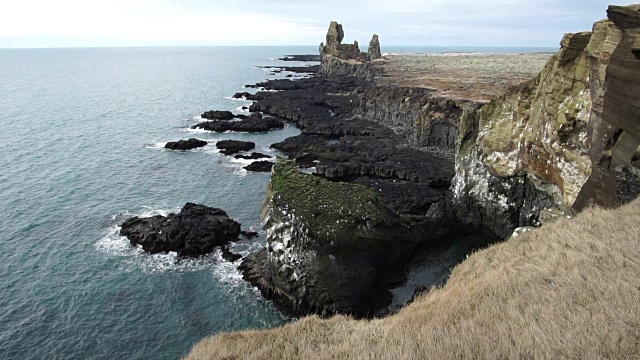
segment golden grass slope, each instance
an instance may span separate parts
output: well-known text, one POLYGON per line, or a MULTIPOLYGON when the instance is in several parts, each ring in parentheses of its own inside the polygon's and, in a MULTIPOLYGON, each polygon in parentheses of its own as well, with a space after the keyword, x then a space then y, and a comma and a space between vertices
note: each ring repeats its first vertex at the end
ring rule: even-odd
POLYGON ((325 320, 312 316, 273 330, 219 334, 196 344, 186 359, 465 359, 469 358, 492 359, 636 359, 640 358, 640 199, 616 210, 588 209, 573 220, 565 219, 533 232, 524 234, 474 254, 455 268, 447 284, 426 294, 394 316, 370 321, 357 321, 344 316, 325 320))

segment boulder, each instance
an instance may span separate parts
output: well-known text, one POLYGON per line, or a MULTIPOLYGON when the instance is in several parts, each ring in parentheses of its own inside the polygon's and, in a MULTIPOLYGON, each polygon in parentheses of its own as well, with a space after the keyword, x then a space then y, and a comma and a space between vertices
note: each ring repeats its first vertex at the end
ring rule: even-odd
POLYGON ((120 236, 126 236, 132 245, 140 245, 146 252, 155 253, 177 252, 179 256, 191 256, 195 257, 212 252, 215 247, 224 245, 232 241, 237 241, 241 232, 241 225, 234 220, 229 218, 224 210, 217 208, 212 208, 202 205, 187 203, 178 214, 170 214, 166 217, 161 215, 145 218, 134 217, 125 221, 120 231, 120 236))
POLYGON ((228 111, 222 111, 213 110, 205 112, 201 116, 202 118, 210 120, 230 120, 234 118, 234 114, 232 112, 228 111))
POLYGON ((245 167, 243 168, 247 170, 247 171, 258 172, 270 172, 274 164, 273 162, 267 161, 256 161, 245 167))
POLYGON ((225 155, 231 155, 243 151, 247 151, 256 147, 254 142, 241 141, 233 140, 224 140, 216 143, 216 147, 222 151, 219 152, 225 155))
POLYGON ((208 142, 194 138, 191 138, 187 140, 180 140, 176 142, 168 142, 165 146, 166 149, 175 150, 188 150, 205 146, 209 143, 208 142))

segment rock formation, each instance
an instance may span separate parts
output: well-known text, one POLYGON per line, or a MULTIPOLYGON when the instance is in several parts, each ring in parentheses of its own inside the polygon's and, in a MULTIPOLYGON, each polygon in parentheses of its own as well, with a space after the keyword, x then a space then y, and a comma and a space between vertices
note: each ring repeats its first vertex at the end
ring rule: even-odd
MULTIPOLYGON (((192 126, 192 129, 202 129, 215 132, 224 132, 228 131, 256 133, 257 132, 265 132, 278 129, 282 129, 284 127, 284 123, 278 119, 270 117, 263 118, 260 113, 254 113, 247 117, 240 120, 241 121, 228 120, 208 121, 192 126)), ((238 115, 239 116, 234 116, 240 118, 245 116, 238 115)))
POLYGON ((379 41, 379 38, 377 34, 374 34, 369 44, 368 51, 368 56, 369 60, 375 60, 380 59, 382 58, 381 49, 379 41))
POLYGON ((333 77, 337 77, 349 75, 369 80, 373 80, 374 75, 370 74, 375 71, 371 69, 370 60, 375 60, 382 59, 379 40, 377 35, 373 35, 369 48, 369 52, 365 53, 361 52, 357 40, 352 44, 341 44, 344 37, 344 32, 341 24, 333 20, 330 24, 326 37, 326 45, 321 43, 319 49, 321 57, 321 64, 320 73, 326 76, 333 77))
POLYGON ((205 146, 209 143, 207 141, 201 140, 195 138, 191 138, 187 140, 180 140, 176 142, 168 142, 165 146, 166 149, 175 150, 188 150, 205 146))
POLYGON ((130 241, 132 245, 140 245, 145 251, 153 253, 176 251, 179 256, 199 256, 213 251, 214 247, 224 245, 232 241, 237 241, 241 233, 240 224, 232 219, 221 209, 191 203, 187 203, 178 214, 170 214, 166 217, 159 215, 147 218, 132 217, 123 223, 120 233, 121 236, 126 236, 130 241))
POLYGON ((234 114, 232 112, 228 111, 222 111, 213 110, 205 112, 201 116, 202 118, 210 120, 230 120, 234 118, 234 114))
POLYGON ((270 161, 262 160, 264 161, 257 161, 253 162, 247 166, 244 167, 245 170, 255 172, 271 172, 273 165, 274 167, 274 163, 270 161))
POLYGON ((389 270, 390 265, 411 241, 412 233, 405 220, 384 205, 383 201, 371 190, 363 186, 329 182, 313 175, 299 173, 295 162, 283 161, 276 164, 262 212, 263 221, 267 230, 267 246, 261 251, 248 256, 241 265, 245 279, 258 286, 265 295, 279 302, 286 302, 289 308, 298 313, 314 312, 321 314, 348 313, 363 316, 376 309, 387 300, 388 295, 383 292, 382 279, 389 270))
POLYGON ((551 58, 539 76, 495 99, 477 111, 466 111, 461 119, 454 192, 461 206, 463 218, 483 223, 502 235, 506 235, 516 227, 532 225, 592 204, 611 207, 637 195, 637 163, 640 138, 640 61, 634 57, 633 47, 640 33, 640 5, 625 7, 611 6, 608 11, 609 19, 595 23, 592 33, 568 34, 562 39, 560 52, 551 58))
POLYGON ((254 142, 241 141, 233 140, 224 140, 216 142, 216 148, 220 149, 220 153, 227 155, 231 155, 243 151, 247 151, 251 150, 256 147, 254 142))

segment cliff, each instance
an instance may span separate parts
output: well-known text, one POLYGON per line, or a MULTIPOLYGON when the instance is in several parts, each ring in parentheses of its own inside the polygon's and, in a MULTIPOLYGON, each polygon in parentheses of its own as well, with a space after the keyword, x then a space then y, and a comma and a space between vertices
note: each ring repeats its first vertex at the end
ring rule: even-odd
MULTIPOLYGON (((263 211, 268 237, 266 248, 243 261, 244 277, 258 287, 263 294, 297 313, 370 315, 388 302, 388 286, 404 277, 403 267, 420 246, 433 251, 433 245, 460 239, 459 229, 508 240, 474 255, 458 266, 443 289, 433 289, 396 315, 363 323, 339 316, 325 321, 313 316, 275 330, 219 335, 196 346, 192 358, 224 357, 325 358, 493 357, 576 358, 637 356, 637 280, 640 270, 637 264, 638 228, 640 201, 614 211, 595 208, 591 204, 611 209, 634 199, 640 190, 640 64, 639 59, 640 5, 609 8, 608 19, 595 24, 592 32, 565 35, 559 53, 548 56, 536 77, 513 85, 505 77, 520 80, 530 73, 511 63, 506 73, 500 66, 485 67, 486 57, 460 56, 451 68, 430 67, 418 77, 397 74, 398 61, 368 59, 373 55, 360 53, 357 43, 342 46, 344 31, 334 22, 321 49, 323 77, 273 87, 283 93, 259 93, 260 101, 251 108, 294 120, 303 134, 273 145, 296 161, 276 165, 263 211), (514 229, 544 225, 543 229, 523 234, 514 229), (316 175, 301 174, 297 167, 315 167, 316 175), (447 172, 455 164, 455 176, 447 172)), ((520 58, 502 57, 503 64, 520 58)), ((442 64, 429 57, 427 64, 442 64)))
POLYGON ((640 224, 640 199, 616 210, 589 209, 572 220, 563 219, 534 232, 529 232, 474 254, 455 268, 447 284, 422 296, 395 315, 372 321, 354 320, 343 315, 323 320, 316 316, 303 318, 287 325, 271 330, 254 330, 216 335, 196 343, 187 360, 219 359, 495 359, 530 358, 537 359, 632 359, 640 357, 638 330, 640 326, 640 308, 638 284, 640 277, 640 230, 628 224, 640 224))
POLYGON ((568 34, 562 39, 560 52, 550 59, 541 73, 530 81, 511 89, 478 110, 466 110, 461 119, 456 159, 456 175, 453 188, 463 218, 472 222, 480 222, 506 237, 515 227, 537 225, 561 215, 584 209, 589 203, 612 208, 638 195, 638 154, 640 122, 640 63, 631 50, 640 29, 640 5, 627 7, 611 6, 608 11, 609 19, 596 23, 591 33, 568 34))
POLYGON ((267 297, 284 304, 295 313, 316 313, 326 315, 338 313, 348 313, 360 316, 369 315, 388 302, 384 287, 384 277, 399 257, 406 256, 408 248, 417 234, 404 219, 386 206, 381 198, 368 188, 360 185, 336 183, 299 171, 295 162, 280 160, 274 168, 267 197, 263 206, 263 222, 267 232, 267 246, 261 251, 248 257, 241 265, 245 279, 257 286, 267 297))

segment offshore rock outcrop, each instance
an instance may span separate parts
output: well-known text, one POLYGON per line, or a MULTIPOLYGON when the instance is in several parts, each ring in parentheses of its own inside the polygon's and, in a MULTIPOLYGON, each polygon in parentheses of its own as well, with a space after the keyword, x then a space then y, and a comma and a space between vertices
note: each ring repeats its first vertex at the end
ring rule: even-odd
POLYGON ((209 143, 207 141, 201 140, 195 138, 191 138, 187 140, 180 140, 176 142, 168 142, 165 146, 166 149, 175 150, 179 150, 183 151, 185 150, 189 150, 205 146, 209 143))
POLYGON ((233 140, 224 140, 216 142, 216 148, 220 149, 220 153, 227 155, 231 155, 243 151, 247 151, 251 150, 255 148, 255 143, 253 142, 233 140))
POLYGON ((132 245, 139 245, 146 251, 151 253, 176 252, 180 256, 198 256, 212 252, 215 247, 225 245, 232 241, 237 241, 242 233, 240 224, 231 218, 221 209, 191 203, 187 203, 178 214, 170 214, 166 217, 161 215, 145 218, 134 217, 124 221, 119 235, 127 237, 132 245))
POLYGON ((243 119, 237 120, 228 120, 208 121, 192 126, 192 129, 201 129, 216 132, 224 132, 228 131, 253 133, 258 132, 265 132, 283 128, 285 124, 281 120, 271 117, 267 117, 263 118, 261 114, 255 113, 243 119))
POLYGON ((640 32, 640 5, 625 7, 611 6, 608 11, 609 19, 595 24, 592 33, 566 34, 561 43, 561 51, 551 58, 540 75, 525 84, 511 89, 502 97, 495 99, 476 111, 468 110, 462 115, 456 161, 456 174, 453 189, 461 209, 460 214, 466 221, 479 222, 504 236, 517 227, 534 225, 592 204, 612 207, 638 194, 619 196, 621 192, 634 192, 635 174, 640 142, 640 65, 632 50, 640 32))

